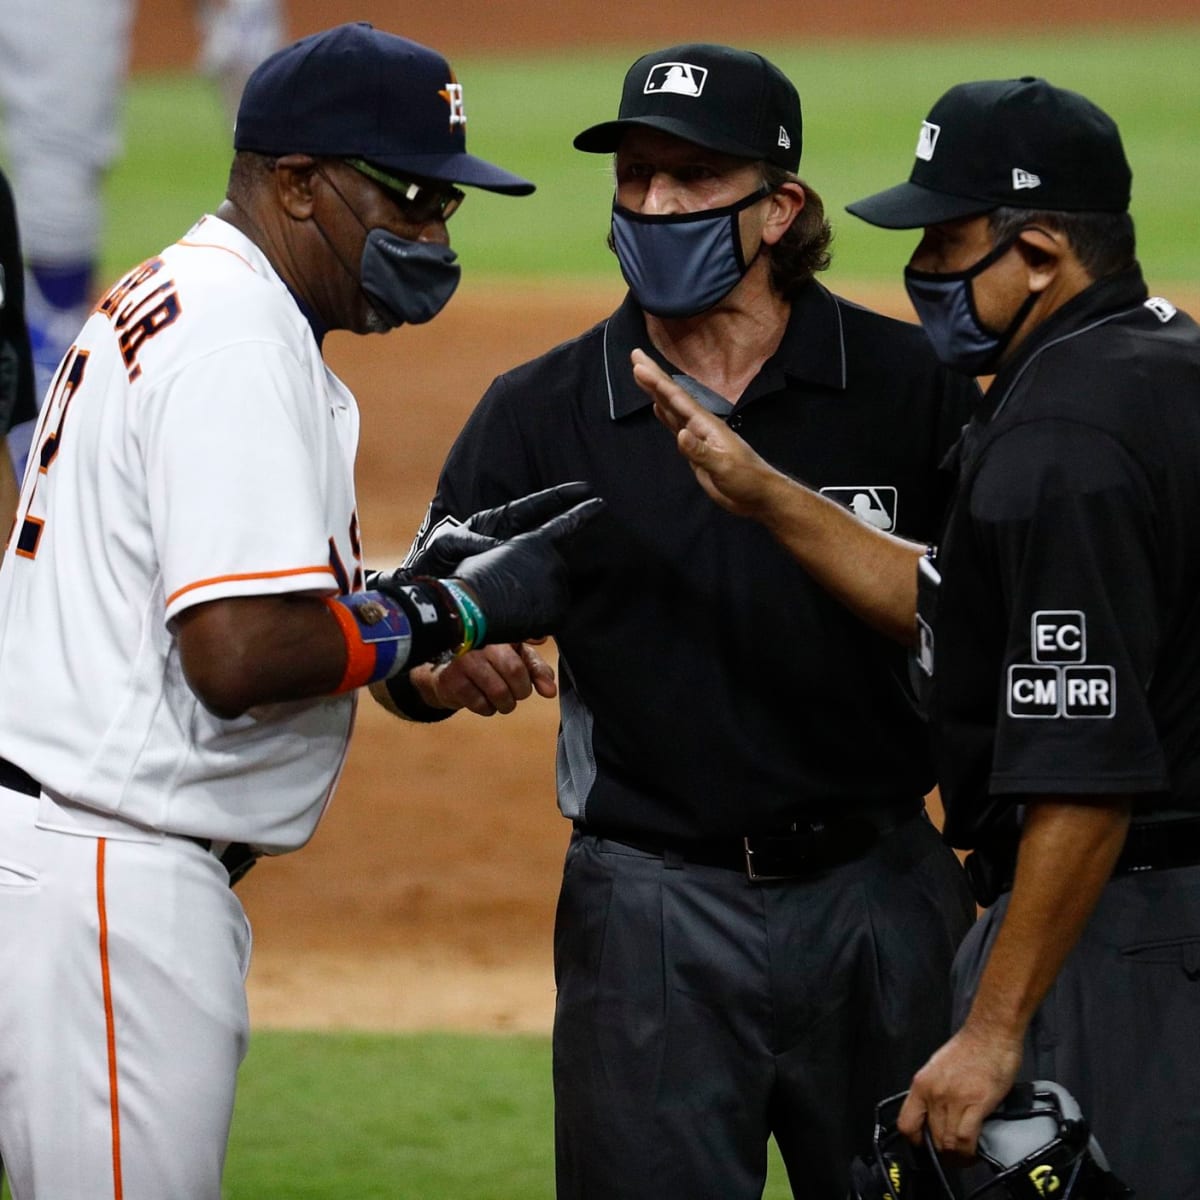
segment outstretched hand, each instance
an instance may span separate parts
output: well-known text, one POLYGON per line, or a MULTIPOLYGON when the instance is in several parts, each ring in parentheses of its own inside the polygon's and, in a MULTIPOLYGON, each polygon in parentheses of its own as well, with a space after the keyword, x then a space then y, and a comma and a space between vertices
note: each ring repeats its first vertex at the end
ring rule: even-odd
POLYGON ((577 481, 562 484, 515 499, 503 505, 474 513, 462 522, 448 518, 431 531, 425 541, 411 553, 401 569, 411 575, 428 575, 440 578, 450 575, 463 559, 483 552, 516 535, 533 529, 591 496, 592 489, 589 483, 577 481))
POLYGON ((635 382, 653 399, 655 415, 666 428, 675 434, 678 449, 689 462, 702 488, 710 498, 737 516, 759 516, 766 507, 768 493, 773 485, 784 477, 760 456, 722 420, 707 411, 676 383, 643 351, 634 349, 631 356, 635 382))

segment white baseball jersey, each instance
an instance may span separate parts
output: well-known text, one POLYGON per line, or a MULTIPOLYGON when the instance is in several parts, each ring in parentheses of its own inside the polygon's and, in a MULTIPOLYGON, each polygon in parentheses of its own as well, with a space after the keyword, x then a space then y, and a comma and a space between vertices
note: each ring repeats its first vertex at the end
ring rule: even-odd
POLYGON ((359 420, 353 396, 326 366, 309 323, 262 253, 236 229, 210 215, 173 246, 127 275, 102 299, 60 368, 41 416, 16 518, 0 572, 0 755, 18 764, 59 797, 153 830, 254 844, 274 853, 298 848, 311 836, 339 774, 353 718, 354 696, 336 696, 262 707, 234 720, 221 720, 203 708, 184 678, 170 620, 189 606, 226 597, 292 592, 331 594, 361 586, 361 558, 352 479, 359 420))

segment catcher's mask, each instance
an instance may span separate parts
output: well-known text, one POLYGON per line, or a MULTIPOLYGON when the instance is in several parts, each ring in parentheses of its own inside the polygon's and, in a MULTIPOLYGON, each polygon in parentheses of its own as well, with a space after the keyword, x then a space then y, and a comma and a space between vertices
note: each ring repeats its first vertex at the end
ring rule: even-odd
POLYGON ((1120 1200, 1133 1194, 1109 1169, 1103 1151, 1091 1133, 1075 1099, 1056 1082, 1040 1081, 1017 1083, 996 1110, 983 1123, 977 1146, 977 1162, 961 1171, 944 1168, 926 1130, 923 1146, 914 1146, 896 1129, 895 1122, 907 1092, 883 1100, 877 1107, 872 1152, 852 1162, 849 1200, 1100 1200, 1120 1200))

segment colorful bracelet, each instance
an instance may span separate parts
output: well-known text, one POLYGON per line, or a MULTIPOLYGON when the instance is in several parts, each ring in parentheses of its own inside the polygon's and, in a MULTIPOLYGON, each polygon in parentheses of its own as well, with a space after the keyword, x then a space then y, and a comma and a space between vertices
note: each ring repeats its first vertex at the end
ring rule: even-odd
POLYGON ((453 657, 459 657, 482 643, 486 637, 487 627, 486 619, 476 600, 461 583, 452 579, 444 579, 439 581, 450 594, 458 608, 462 626, 462 641, 453 653, 453 657))
POLYGON ((325 598, 324 602, 337 620, 347 648, 347 659, 342 678, 333 693, 340 694, 395 675, 407 664, 412 642, 412 629, 407 615, 394 600, 379 592, 372 591, 325 598))

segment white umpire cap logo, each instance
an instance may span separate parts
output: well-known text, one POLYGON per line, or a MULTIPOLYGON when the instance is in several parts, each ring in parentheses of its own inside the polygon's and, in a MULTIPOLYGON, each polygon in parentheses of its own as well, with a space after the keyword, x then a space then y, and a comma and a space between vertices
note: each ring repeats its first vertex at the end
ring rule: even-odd
POLYGON ((657 64, 650 69, 644 88, 645 95, 663 92, 696 97, 701 96, 708 74, 707 69, 687 63, 679 62, 666 62, 657 64))

